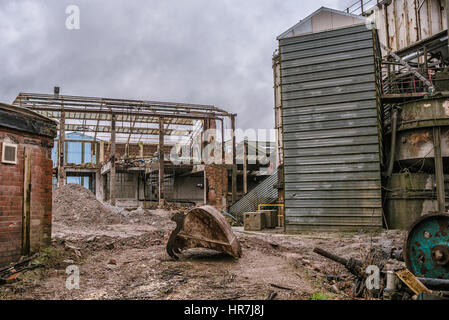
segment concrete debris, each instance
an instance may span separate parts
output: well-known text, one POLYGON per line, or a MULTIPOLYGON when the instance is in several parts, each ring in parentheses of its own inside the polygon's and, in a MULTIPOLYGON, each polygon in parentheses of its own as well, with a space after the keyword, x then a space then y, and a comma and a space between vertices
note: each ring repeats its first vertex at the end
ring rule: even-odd
POLYGON ((72 225, 76 224, 81 225, 104 224, 118 224, 124 222, 125 219, 121 216, 96 199, 94 194, 80 185, 76 184, 67 184, 67 185, 54 189, 53 206, 53 221, 72 225))
MULTIPOLYGON (((356 252, 369 252, 370 246, 386 238, 393 239, 396 246, 403 241, 401 234, 383 233, 373 237, 368 234, 321 234, 290 236, 274 231, 270 233, 249 233, 234 229, 235 234, 241 243, 246 245, 242 257, 237 260, 214 251, 200 248, 186 250, 175 264, 165 251, 169 233, 176 226, 169 218, 174 213, 162 210, 145 210, 146 223, 132 223, 128 221, 122 224, 72 225, 55 224, 52 249, 57 257, 61 256, 60 263, 56 260, 46 267, 57 272, 41 272, 38 279, 32 278, 33 286, 26 285, 27 281, 20 281, 10 285, 11 290, 6 293, 0 288, 0 294, 4 294, 11 298, 56 299, 268 299, 311 299, 317 291, 330 299, 354 299, 352 275, 343 267, 313 253, 312 248, 319 245, 348 258, 356 252), (65 269, 71 261, 80 268, 83 284, 79 290, 68 291, 64 289, 65 269), (326 275, 337 275, 331 279, 326 275)), ((37 275, 25 273, 24 278, 37 275)))

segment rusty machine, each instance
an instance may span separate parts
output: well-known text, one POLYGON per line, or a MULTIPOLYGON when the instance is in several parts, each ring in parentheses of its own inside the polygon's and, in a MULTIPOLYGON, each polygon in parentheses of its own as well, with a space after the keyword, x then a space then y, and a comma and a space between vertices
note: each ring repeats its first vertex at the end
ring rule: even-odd
POLYGON ((426 214, 414 222, 406 236, 403 249, 391 248, 372 247, 367 259, 363 261, 353 258, 345 258, 315 247, 314 252, 346 267, 349 272, 355 276, 355 280, 353 293, 356 297, 360 297, 368 291, 366 283, 368 275, 368 266, 375 265, 381 272, 380 283, 376 290, 371 290, 371 294, 386 299, 408 299, 414 295, 422 300, 433 299, 449 300, 449 214, 444 213, 426 214), (396 264, 396 270, 386 267, 393 259, 403 263, 396 264))
POLYGON ((422 278, 441 279, 449 279, 449 214, 430 214, 422 217, 413 223, 407 236, 406 241, 404 246, 405 250, 404 258, 408 269, 415 275, 422 278))
MULTIPOLYGON (((380 77, 379 89, 381 100, 381 115, 382 120, 384 165, 382 186, 383 192, 384 225, 388 229, 399 229, 408 230, 402 251, 391 252, 390 257, 404 261, 404 272, 398 275, 402 282, 410 285, 409 280, 416 276, 414 282, 424 286, 416 290, 415 293, 431 294, 431 290, 449 291, 449 217, 447 204, 449 199, 448 187, 449 175, 449 48, 448 30, 443 30, 404 47, 397 48, 393 53, 391 49, 391 43, 384 45, 380 44, 382 56, 377 58, 380 77)), ((446 2, 446 15, 449 11, 448 2, 446 2)))
POLYGON ((449 177, 449 68, 447 30, 393 53, 383 45, 381 94, 382 100, 382 115, 383 120, 385 165, 383 177, 383 188, 385 219, 385 226, 390 229, 408 229, 414 221, 426 214, 447 212, 446 204, 449 199, 446 183, 449 177))
POLYGON ((237 259, 241 256, 242 252, 241 247, 237 238, 234 234, 230 225, 222 214, 215 208, 211 206, 202 206, 191 210, 186 214, 182 212, 175 213, 171 219, 177 223, 175 230, 170 235, 166 248, 168 253, 172 258, 177 259, 182 250, 199 247, 206 248, 221 252, 231 256, 237 259))

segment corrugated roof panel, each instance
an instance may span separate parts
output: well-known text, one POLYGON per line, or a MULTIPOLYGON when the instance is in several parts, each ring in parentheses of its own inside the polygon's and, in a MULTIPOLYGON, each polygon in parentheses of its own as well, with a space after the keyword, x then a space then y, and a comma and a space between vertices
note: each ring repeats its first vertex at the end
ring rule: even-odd
POLYGON ((301 218, 301 215, 307 215, 307 217, 334 217, 338 218, 343 217, 350 217, 350 218, 355 216, 360 217, 367 217, 371 218, 373 215, 377 215, 381 214, 381 209, 374 208, 339 208, 331 207, 327 208, 323 207, 318 207, 314 208, 286 208, 286 214, 288 215, 288 219, 293 222, 300 222, 305 220, 301 218))
POLYGON ((299 200, 316 199, 365 199, 369 198, 376 199, 381 196, 381 190, 371 190, 368 192, 363 193, 358 190, 335 190, 313 191, 302 191, 300 192, 295 190, 293 191, 286 191, 285 193, 286 197, 299 200))
POLYGON ((323 147, 346 146, 360 145, 373 144, 378 144, 378 139, 377 135, 372 135, 370 136, 357 136, 339 137, 327 139, 311 139, 295 141, 285 141, 284 146, 285 149, 294 149, 319 148, 323 147))
MULTIPOLYGON (((329 38, 324 42, 319 40, 322 40, 317 38, 317 41, 301 41, 288 44, 283 44, 284 49, 284 53, 290 52, 299 51, 321 47, 332 47, 335 45, 340 45, 343 43, 354 42, 364 40, 368 40, 372 41, 372 36, 368 33, 362 33, 358 32, 356 33, 352 33, 348 34, 348 33, 342 35, 329 38)), ((302 38, 303 37, 298 37, 294 39, 302 38)))
MULTIPOLYGON (((353 190, 353 186, 349 184, 345 181, 328 181, 324 182, 290 182, 286 187, 285 191, 317 191, 338 190, 353 190)), ((371 189, 378 190, 380 186, 380 181, 374 181, 369 180, 365 181, 357 181, 358 186, 364 190, 368 190, 371 189)))
POLYGON ((290 157, 285 159, 285 163, 290 166, 307 165, 311 164, 320 165, 332 164, 353 163, 357 163, 370 162, 377 161, 379 157, 379 153, 367 153, 363 154, 351 154, 347 155, 343 154, 328 155, 322 156, 290 157))
POLYGON ((289 68, 298 67, 302 65, 311 65, 324 63, 328 63, 337 61, 348 60, 355 58, 372 57, 373 53, 372 48, 362 48, 364 49, 353 50, 350 52, 347 51, 315 56, 311 56, 306 58, 302 58, 300 53, 288 53, 288 59, 285 60, 281 66, 283 68, 289 68), (301 61, 297 60, 301 59, 301 61))
POLYGON ((338 129, 328 130, 308 131, 306 136, 302 131, 297 132, 293 131, 285 135, 284 139, 285 141, 294 140, 324 139, 326 138, 345 137, 361 136, 370 135, 376 135, 378 130, 374 125, 373 127, 363 127, 363 131, 358 128, 342 128, 338 129))
POLYGON ((364 26, 346 28, 280 40, 282 102, 283 106, 284 170, 286 222, 287 231, 295 231, 315 229, 355 229, 363 227, 382 227, 382 218, 379 125, 375 75, 373 40, 373 32, 364 26))
POLYGON ((316 122, 320 122, 340 120, 354 119, 367 118, 372 117, 377 115, 377 111, 372 109, 366 109, 362 109, 350 111, 346 111, 346 110, 339 112, 338 111, 330 113, 301 114, 299 115, 285 116, 284 124, 296 124, 316 122))
POLYGON ((363 84, 368 84, 372 83, 375 79, 374 74, 370 73, 363 75, 354 75, 346 77, 340 76, 339 78, 323 79, 318 81, 298 82, 300 83, 285 84, 283 89, 285 93, 290 92, 294 92, 312 90, 327 88, 329 89, 332 88, 344 86, 353 86, 363 84))
POLYGON ((289 76, 284 76, 284 85, 302 83, 307 84, 312 83, 316 81, 322 80, 333 81, 337 80, 342 77, 361 76, 366 74, 371 75, 373 71, 371 66, 360 66, 344 69, 338 69, 320 72, 309 73, 305 74, 289 76))
POLYGON ((295 166, 291 165, 286 166, 285 171, 286 175, 290 174, 294 174, 299 175, 304 174, 337 173, 342 173, 363 172, 378 171, 378 162, 360 162, 358 163, 330 164, 304 165, 295 166))
POLYGON ((297 132, 318 130, 350 128, 356 128, 376 126, 377 122, 377 119, 369 118, 359 118, 357 119, 333 120, 308 123, 292 124, 288 124, 284 125, 284 130, 286 133, 291 132, 297 132))
POLYGON ((284 59, 286 60, 307 58, 321 56, 325 56, 330 54, 341 53, 346 53, 350 50, 359 50, 373 47, 372 46, 372 39, 366 40, 353 42, 353 41, 346 42, 331 46, 327 45, 326 46, 318 47, 314 46, 309 49, 305 50, 302 48, 301 50, 283 51, 284 59))
POLYGON ((287 186, 287 182, 292 182, 296 183, 301 182, 321 182, 340 181, 342 180, 346 182, 354 188, 358 187, 357 183, 354 183, 354 181, 380 180, 379 174, 376 172, 350 172, 346 173, 337 173, 331 174, 327 173, 311 174, 284 174, 285 181, 287 186))
POLYGON ((283 108, 310 106, 324 105, 341 103, 376 99, 376 93, 375 89, 370 91, 365 91, 353 93, 346 94, 340 93, 336 95, 324 96, 319 95, 311 98, 299 99, 283 100, 283 108))
POLYGON ((323 63, 316 65, 304 65, 293 67, 287 68, 284 66, 282 70, 282 75, 284 78, 284 80, 288 80, 287 76, 310 76, 310 74, 320 74, 324 72, 334 71, 335 72, 343 72, 343 70, 352 70, 353 68, 360 67, 370 69, 371 72, 374 72, 374 66, 370 65, 373 59, 372 55, 368 54, 364 57, 359 57, 358 59, 335 61, 331 61, 327 63, 323 63))
POLYGON ((372 90, 372 82, 366 83, 356 83, 349 85, 342 85, 334 87, 327 87, 328 84, 323 80, 323 87, 317 87, 311 90, 303 90, 299 89, 297 90, 292 90, 290 86, 288 89, 290 90, 283 91, 283 99, 288 100, 305 99, 310 98, 332 96, 340 95, 348 93, 353 93, 364 92, 372 90))
POLYGON ((323 105, 315 106, 311 106, 299 108, 284 109, 283 113, 284 117, 300 115, 305 115, 309 114, 318 116, 321 114, 325 114, 331 112, 354 111, 365 109, 372 109, 372 104, 370 100, 365 101, 356 101, 347 103, 339 104, 323 105))

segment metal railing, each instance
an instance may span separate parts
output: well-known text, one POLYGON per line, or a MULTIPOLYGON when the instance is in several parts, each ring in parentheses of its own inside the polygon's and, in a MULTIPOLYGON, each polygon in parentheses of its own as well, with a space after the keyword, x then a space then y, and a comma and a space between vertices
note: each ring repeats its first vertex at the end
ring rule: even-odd
POLYGON ((359 0, 354 3, 351 6, 347 7, 345 11, 348 13, 359 15, 363 15, 364 13, 370 9, 375 5, 380 5, 385 1, 377 0, 359 0))
MULTIPOLYGON (((428 93, 428 86, 423 80, 416 77, 416 75, 394 64, 384 64, 382 70, 382 94, 401 94, 424 93, 428 93)), ((432 67, 420 67, 416 69, 421 75, 433 85, 435 80, 435 74, 439 71, 445 70, 444 68, 432 67)))

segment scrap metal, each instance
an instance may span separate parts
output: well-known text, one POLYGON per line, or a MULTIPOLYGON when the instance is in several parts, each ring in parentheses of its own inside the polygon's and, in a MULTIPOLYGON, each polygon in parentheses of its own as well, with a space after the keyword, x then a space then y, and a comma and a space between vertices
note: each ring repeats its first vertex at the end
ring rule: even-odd
POLYGON ((173 215, 172 220, 176 222, 177 226, 170 236, 166 246, 167 253, 174 259, 178 259, 177 254, 181 254, 181 250, 200 247, 215 250, 229 255, 237 259, 242 256, 242 250, 239 242, 225 218, 218 210, 211 206, 204 206, 195 208, 186 214, 183 212, 179 212, 173 215))

